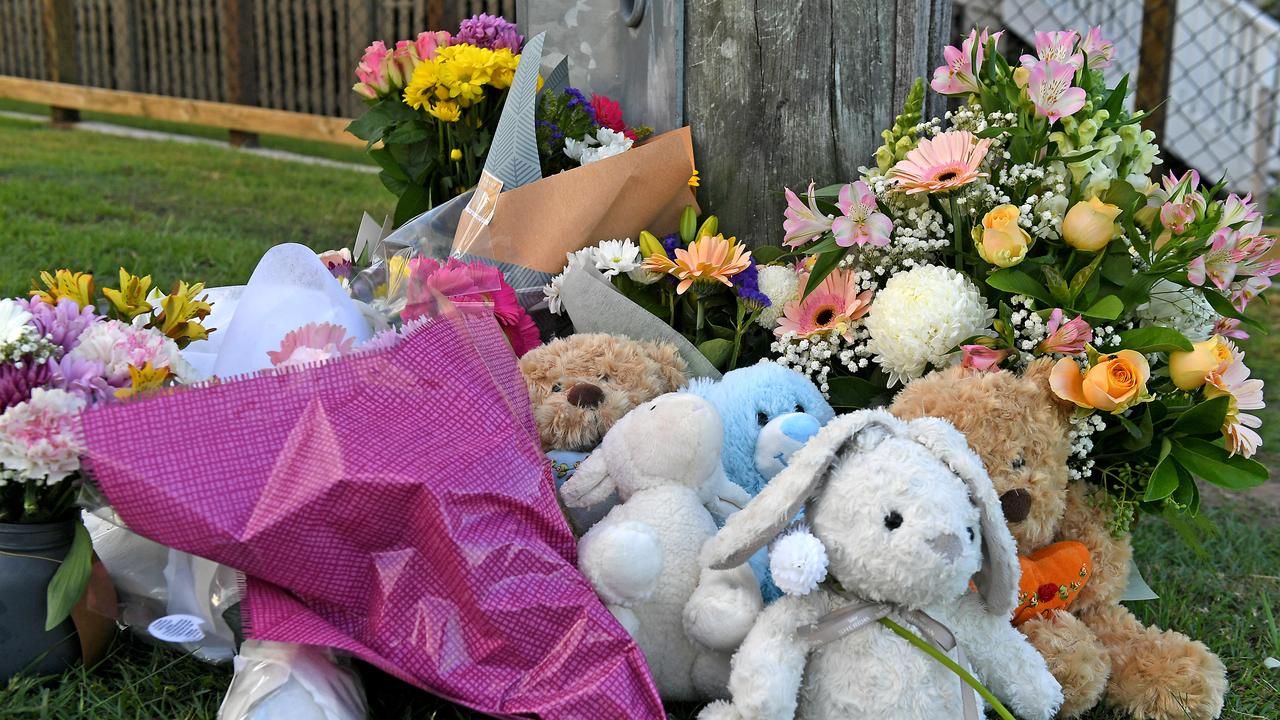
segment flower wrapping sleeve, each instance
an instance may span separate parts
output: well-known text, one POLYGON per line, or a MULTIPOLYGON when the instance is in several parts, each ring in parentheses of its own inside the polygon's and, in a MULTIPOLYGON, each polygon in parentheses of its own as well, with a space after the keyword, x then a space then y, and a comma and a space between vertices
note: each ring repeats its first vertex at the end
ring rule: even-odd
POLYGON ((242 570, 247 575, 243 614, 248 638, 337 647, 431 692, 495 716, 554 718, 663 718, 662 708, 640 650, 602 605, 575 567, 575 542, 555 500, 547 462, 540 451, 523 381, 508 344, 492 319, 466 315, 433 319, 391 349, 357 354, 314 366, 272 371, 91 410, 82 417, 87 469, 130 528, 147 538, 242 570))

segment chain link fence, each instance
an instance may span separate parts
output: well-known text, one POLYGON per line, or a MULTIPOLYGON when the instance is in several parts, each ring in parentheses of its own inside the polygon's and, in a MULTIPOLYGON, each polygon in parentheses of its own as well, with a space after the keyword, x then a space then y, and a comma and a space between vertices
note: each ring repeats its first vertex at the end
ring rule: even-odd
POLYGON ((1146 71, 1149 97, 1164 99, 1164 125, 1159 141, 1171 165, 1195 168, 1211 181, 1226 171, 1232 190, 1269 200, 1273 219, 1280 206, 1280 0, 1262 0, 1258 5, 1244 0, 956 0, 956 31, 966 33, 971 26, 999 28, 1008 32, 1006 48, 1031 47, 1036 30, 1074 29, 1083 32, 1096 25, 1116 44, 1116 61, 1109 73, 1131 72, 1131 88, 1141 86, 1146 71), (1163 63, 1168 68, 1167 79, 1160 77, 1163 63))

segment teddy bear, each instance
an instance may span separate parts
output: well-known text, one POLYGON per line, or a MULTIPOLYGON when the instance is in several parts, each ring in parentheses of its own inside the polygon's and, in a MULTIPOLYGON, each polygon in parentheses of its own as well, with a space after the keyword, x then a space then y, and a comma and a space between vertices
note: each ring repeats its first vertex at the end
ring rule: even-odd
MULTIPOLYGON (((790 456, 834 417, 834 411, 816 386, 803 374, 772 361, 762 360, 755 364, 730 371, 717 381, 705 378, 691 380, 686 391, 702 396, 716 408, 724 424, 723 469, 729 480, 741 487, 751 496, 758 494, 768 481, 785 467, 790 456)), ((761 550, 749 561, 759 580, 765 603, 771 602, 782 595, 769 573, 767 552, 761 550)))
MULTIPOLYGON (((625 337, 601 333, 583 333, 559 338, 530 351, 520 358, 519 365, 526 382, 542 447, 550 459, 556 486, 561 487, 612 426, 631 409, 660 395, 677 390, 686 383, 686 365, 677 349, 668 343, 631 340, 625 337)), ((601 518, 617 498, 605 500, 599 507, 572 510, 567 513, 572 526, 580 534, 601 518)))
POLYGON ((1106 491, 1085 482, 1068 480, 1069 429, 1074 406, 1055 397, 1048 383, 1052 362, 1034 361, 1021 376, 1006 371, 985 372, 957 367, 932 373, 907 385, 897 396, 890 410, 903 419, 931 416, 946 418, 961 431, 985 464, 1000 498, 1004 515, 1022 557, 1024 581, 1014 618, 1019 628, 1045 657, 1051 670, 1063 686, 1065 698, 1059 717, 1076 717, 1096 705, 1105 693, 1106 703, 1140 720, 1216 719, 1222 708, 1227 685, 1224 664, 1203 644, 1177 632, 1142 625, 1119 601, 1127 585, 1132 552, 1129 534, 1113 534, 1109 507, 1098 494, 1106 491))
POLYGON ((726 479, 719 463, 724 431, 716 410, 704 399, 688 393, 669 393, 637 407, 615 424, 597 448, 562 487, 562 500, 571 507, 593 507, 616 491, 620 501, 579 542, 579 569, 644 653, 662 699, 670 701, 689 701, 725 697, 731 656, 763 607, 755 577, 744 564, 719 570, 701 569, 698 553, 718 528, 712 513, 722 515, 746 503, 745 491, 726 479))
POLYGON ((881 618, 908 627, 962 667, 969 664, 988 689, 1025 720, 1049 720, 1062 700, 1060 687, 1035 649, 1007 622, 1016 600, 1019 568, 1013 539, 1002 518, 1000 504, 979 458, 967 447, 964 437, 944 420, 928 418, 904 422, 882 409, 859 411, 837 417, 791 457, 789 464, 743 509, 732 515, 703 551, 704 567, 731 568, 771 541, 803 507, 815 558, 825 560, 825 580, 815 573, 812 585, 789 593, 762 612, 731 662, 730 699, 704 708, 698 720, 844 720, 848 718, 887 720, 982 719, 979 694, 939 659, 900 638, 881 618))

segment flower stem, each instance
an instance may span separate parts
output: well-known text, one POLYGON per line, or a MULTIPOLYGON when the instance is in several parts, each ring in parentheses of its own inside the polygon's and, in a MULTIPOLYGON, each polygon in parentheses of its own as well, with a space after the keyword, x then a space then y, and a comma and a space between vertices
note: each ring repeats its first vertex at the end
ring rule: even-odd
POLYGON ((737 362, 739 357, 743 330, 744 308, 740 299, 737 305, 737 311, 734 342, 730 360, 727 370, 734 370, 737 366, 737 362))
POLYGON ((696 312, 695 339, 695 345, 701 345, 703 338, 703 331, 705 323, 705 307, 695 290, 694 296, 694 300, 696 312))
POLYGON ((901 637, 933 657, 957 675, 983 698, 1003 720, 1016 720, 1013 716, 993 694, 970 673, 945 654, 932 645, 889 618, 881 618, 879 622, 901 637))
POLYGON ((965 273, 963 258, 963 240, 954 193, 948 196, 948 198, 950 208, 951 220, 953 227, 953 247, 956 258, 956 267, 961 273, 965 273))

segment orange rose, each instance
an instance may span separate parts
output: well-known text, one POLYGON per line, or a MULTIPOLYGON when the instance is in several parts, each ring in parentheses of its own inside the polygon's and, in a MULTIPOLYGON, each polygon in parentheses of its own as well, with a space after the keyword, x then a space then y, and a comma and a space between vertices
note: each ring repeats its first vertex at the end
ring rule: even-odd
POLYGON ((1120 412, 1143 400, 1147 393, 1146 384, 1150 376, 1149 364, 1143 354, 1130 350, 1121 350, 1117 353, 1101 356, 1096 364, 1083 373, 1075 360, 1071 358, 1061 358, 1053 368, 1049 384, 1056 395, 1075 404, 1080 407, 1114 413, 1120 412))

